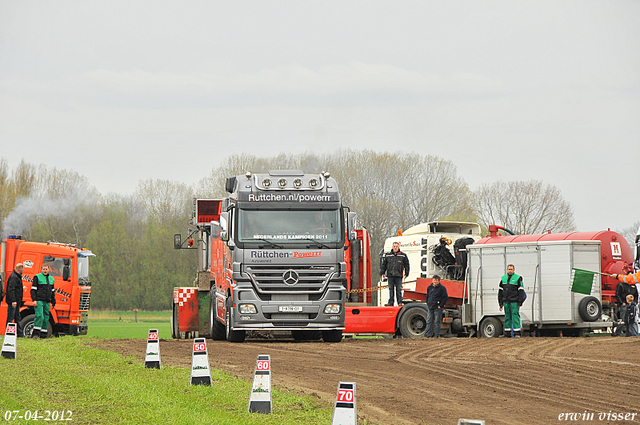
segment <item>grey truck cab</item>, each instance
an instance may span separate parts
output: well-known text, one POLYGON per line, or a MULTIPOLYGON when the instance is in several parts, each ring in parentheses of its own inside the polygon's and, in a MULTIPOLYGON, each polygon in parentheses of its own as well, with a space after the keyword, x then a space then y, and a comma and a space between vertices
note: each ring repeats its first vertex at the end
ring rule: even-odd
POLYGON ((344 257, 345 238, 352 233, 348 223, 354 224, 355 214, 348 212, 341 202, 337 183, 328 173, 308 174, 295 170, 280 170, 262 174, 249 174, 227 178, 226 189, 231 195, 223 201, 220 217, 220 237, 228 249, 228 264, 231 268, 227 299, 230 294, 233 304, 228 310, 227 332, 243 332, 247 330, 290 330, 295 339, 317 339, 321 337, 326 341, 340 341, 344 327, 345 311, 346 264, 344 257))

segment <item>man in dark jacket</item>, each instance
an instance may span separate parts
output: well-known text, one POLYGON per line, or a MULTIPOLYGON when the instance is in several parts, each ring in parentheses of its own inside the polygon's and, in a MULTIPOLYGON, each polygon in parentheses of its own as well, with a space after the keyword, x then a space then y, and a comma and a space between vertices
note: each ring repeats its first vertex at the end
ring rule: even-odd
POLYGON ((32 338, 47 338, 48 332, 50 305, 54 307, 56 303, 54 285, 54 278, 50 274, 50 265, 44 264, 42 268, 42 272, 34 277, 31 289, 31 297, 34 302, 35 310, 35 317, 32 338))
POLYGON ((505 316, 504 337, 511 337, 512 330, 515 337, 521 337, 521 323, 519 309, 522 305, 524 301, 524 290, 522 277, 515 273, 515 265, 511 264, 507 268, 507 274, 503 276, 499 285, 498 296, 500 311, 502 311, 504 306, 505 316))
POLYGON ((398 242, 394 242, 392 246, 392 250, 383 256, 380 273, 383 280, 387 276, 389 292, 389 300, 386 306, 394 306, 394 293, 396 297, 398 305, 401 305, 402 299, 402 286, 403 272, 405 279, 409 274, 409 261, 407 255, 400 251, 399 244, 398 242))
POLYGON ((7 317, 6 324, 13 322, 17 325, 17 336, 22 337, 24 336, 20 321, 21 320, 20 311, 22 304, 23 286, 22 281, 23 265, 22 263, 18 263, 8 279, 7 286, 6 301, 8 306, 7 311, 7 317))
POLYGON ((434 275, 432 279, 432 284, 427 288, 426 301, 428 309, 426 329, 425 337, 440 337, 441 325, 442 323, 443 309, 448 299, 448 294, 445 286, 440 283, 440 278, 438 275, 434 275))
MULTIPOLYGON (((627 295, 633 295, 634 300, 638 300, 638 292, 636 284, 637 283, 632 272, 628 272, 627 275, 621 274, 620 275, 616 274, 612 275, 615 279, 619 280, 615 293, 618 310, 618 317, 621 321, 626 319, 628 303, 626 301, 627 295)), ((621 324, 615 328, 613 336, 619 336, 624 332, 626 332, 626 324, 621 324)), ((638 274, 640 278, 640 272, 638 274)))

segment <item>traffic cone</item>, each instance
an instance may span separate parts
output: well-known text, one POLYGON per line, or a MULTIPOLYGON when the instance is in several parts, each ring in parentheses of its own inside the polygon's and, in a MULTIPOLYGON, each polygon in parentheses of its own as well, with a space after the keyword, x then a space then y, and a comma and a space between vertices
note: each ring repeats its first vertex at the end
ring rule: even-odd
POLYGON ((261 413, 270 414, 272 410, 271 387, 271 380, 270 359, 270 355, 258 355, 255 368, 253 383, 250 395, 248 410, 253 413, 261 413))
POLYGON ((145 366, 146 368, 150 368, 161 369, 161 363, 159 346, 158 329, 150 329, 148 333, 147 348, 146 347, 145 366))
POLYGON ((204 338, 194 338, 191 373, 191 385, 204 385, 211 386, 212 384, 209 363, 206 343, 204 338))
POLYGON ((355 382, 340 382, 338 387, 336 400, 332 422, 332 425, 357 425, 356 393, 356 386, 355 382))
POLYGON ((17 339, 16 335, 17 329, 17 325, 14 323, 8 323, 7 326, 1 352, 2 357, 9 359, 16 359, 16 349, 17 339))

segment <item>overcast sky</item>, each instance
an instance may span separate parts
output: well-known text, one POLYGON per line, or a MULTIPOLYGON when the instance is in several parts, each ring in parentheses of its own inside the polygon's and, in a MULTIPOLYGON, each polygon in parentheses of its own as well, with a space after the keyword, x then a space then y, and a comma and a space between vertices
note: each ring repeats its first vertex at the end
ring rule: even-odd
POLYGON ((453 161, 473 190, 485 182, 538 179, 556 186, 573 206, 579 231, 629 227, 640 218, 640 1, 549 1, 545 2, 415 1, 170 1, 75 1, 37 2, 0 0, 0 153, 13 169, 21 160, 77 171, 102 193, 131 193, 142 179, 165 179, 195 184, 229 155, 244 152, 266 157, 280 153, 329 152, 344 148, 437 155, 453 161))

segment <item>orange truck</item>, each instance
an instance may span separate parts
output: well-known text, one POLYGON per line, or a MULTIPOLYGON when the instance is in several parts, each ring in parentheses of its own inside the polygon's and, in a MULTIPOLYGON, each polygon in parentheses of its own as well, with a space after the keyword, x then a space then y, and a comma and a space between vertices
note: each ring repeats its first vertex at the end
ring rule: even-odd
MULTIPOLYGON (((22 320, 21 324, 26 336, 30 336, 33 329, 35 313, 30 294, 32 280, 34 276, 41 272, 43 264, 48 264, 51 268, 51 274, 54 278, 54 286, 56 295, 56 306, 51 308, 48 329, 48 335, 82 335, 87 334, 88 328, 87 322, 91 298, 91 285, 89 277, 89 257, 95 256, 91 251, 77 248, 73 245, 57 243, 45 243, 24 241, 20 236, 9 236, 1 243, 0 266, 0 276, 3 287, 3 293, 6 294, 8 278, 19 262, 25 266, 22 277, 23 287, 23 304, 20 308, 22 320)), ((6 295, 0 305, 0 335, 4 335, 6 328, 7 306, 6 295)))

